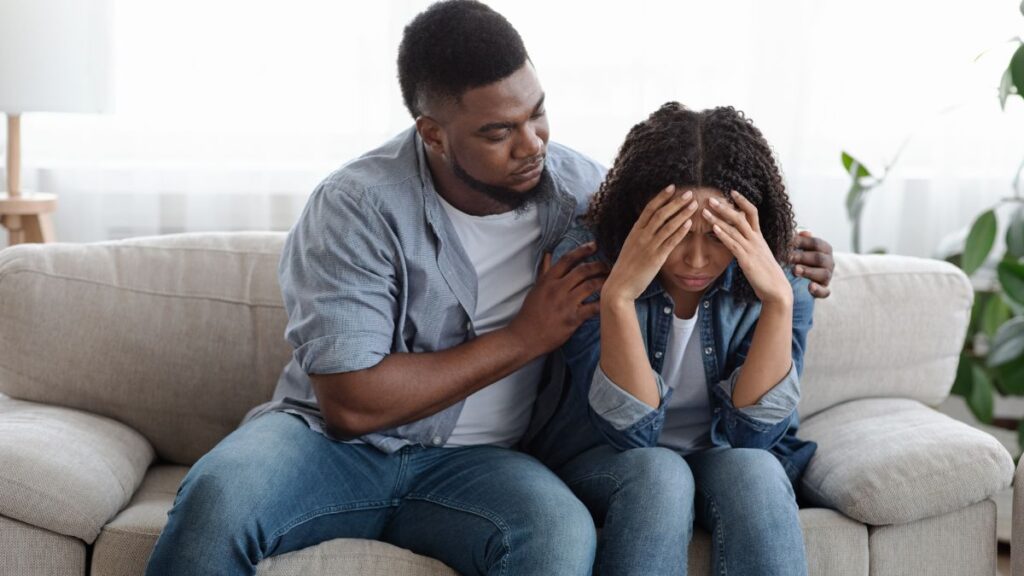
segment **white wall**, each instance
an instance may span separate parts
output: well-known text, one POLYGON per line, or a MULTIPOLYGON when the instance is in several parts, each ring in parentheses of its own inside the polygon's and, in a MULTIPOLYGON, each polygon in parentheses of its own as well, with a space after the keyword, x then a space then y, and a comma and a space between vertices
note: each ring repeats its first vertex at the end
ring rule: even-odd
MULTIPOLYGON (((942 236, 968 223, 974 214, 1010 192, 1009 182, 1024 153, 1024 102, 1014 100, 1006 113, 1001 112, 994 92, 1012 47, 999 43, 1024 31, 1016 0, 899 1, 757 0, 612 2, 497 0, 490 3, 520 29, 546 90, 553 137, 608 164, 629 127, 668 99, 699 108, 729 103, 749 113, 777 150, 801 223, 846 250, 849 236, 843 205, 847 182, 837 157, 844 147, 878 169, 909 134, 913 135, 889 183, 875 194, 867 208, 863 247, 929 256, 942 236), (975 63, 972 59, 990 46, 996 49, 975 63)), ((57 234, 66 241, 88 241, 134 234, 187 230, 287 228, 316 182, 331 169, 407 126, 411 122, 401 104, 394 64, 403 25, 429 2, 412 0, 386 2, 193 0, 114 0, 115 112, 102 116, 29 114, 22 121, 25 185, 61 194, 57 234)))

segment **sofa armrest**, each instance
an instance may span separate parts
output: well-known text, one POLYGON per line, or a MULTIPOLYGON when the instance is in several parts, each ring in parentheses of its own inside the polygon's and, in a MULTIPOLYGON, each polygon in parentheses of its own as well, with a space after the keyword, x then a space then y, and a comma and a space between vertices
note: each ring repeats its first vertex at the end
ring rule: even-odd
POLYGON ((79 411, 4 398, 0 400, 0 491, 0 515, 91 543, 95 540, 104 524, 126 505, 141 482, 154 454, 152 447, 139 433, 113 420, 79 411))
POLYGON ((800 428, 799 436, 819 444, 802 480, 802 495, 813 504, 834 508, 855 519, 870 525, 901 524, 954 511, 984 500, 1009 486, 1013 473, 1013 460, 1007 450, 992 436, 940 413, 914 400, 902 399, 865 399, 840 404, 807 419, 800 428))

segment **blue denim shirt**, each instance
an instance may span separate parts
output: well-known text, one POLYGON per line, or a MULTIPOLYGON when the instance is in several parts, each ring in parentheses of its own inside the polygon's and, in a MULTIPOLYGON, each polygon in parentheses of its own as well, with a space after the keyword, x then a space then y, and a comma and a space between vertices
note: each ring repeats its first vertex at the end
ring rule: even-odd
MULTIPOLYGON (((711 412, 710 440, 714 447, 762 448, 772 451, 779 459, 794 484, 812 456, 817 445, 795 438, 798 422, 797 408, 806 339, 812 323, 814 301, 807 289, 807 280, 797 278, 787 271, 794 293, 792 352, 793 364, 789 373, 754 405, 738 408, 732 404, 732 392, 751 345, 761 308, 760 302, 742 302, 733 297, 732 287, 739 270, 735 260, 704 294, 699 304, 701 312, 698 329, 711 412)), ((656 279, 636 301, 636 310, 649 361, 657 383, 661 400, 659 407, 654 409, 613 383, 600 368, 600 318, 595 317, 585 322, 561 349, 567 366, 570 389, 558 411, 531 446, 530 450, 555 469, 577 454, 604 441, 621 450, 658 445, 667 405, 673 391, 663 380, 660 374, 671 329, 674 303, 656 279)), ((582 226, 575 226, 555 249, 553 261, 576 247, 593 240, 592 234, 582 226)))
MULTIPOLYGON (((435 352, 456 346, 477 336, 471 318, 476 309, 478 276, 440 202, 423 150, 423 142, 412 127, 390 141, 335 171, 316 188, 285 242, 278 271, 288 322, 284 336, 294 349, 293 357, 281 374, 272 401, 250 411, 247 420, 274 410, 300 415, 314 431, 324 432, 324 421, 308 375, 356 371, 373 367, 391 353, 435 352)), ((549 188, 536 203, 542 229, 536 252, 538 266, 544 253, 552 250, 605 176, 602 166, 565 146, 549 143, 546 158, 547 177, 541 184, 549 188)), ((444 446, 457 421, 464 402, 459 402, 423 419, 363 436, 360 440, 390 454, 409 444, 444 446)), ((564 369, 555 356, 547 364, 528 436, 552 414, 558 404, 564 369)))

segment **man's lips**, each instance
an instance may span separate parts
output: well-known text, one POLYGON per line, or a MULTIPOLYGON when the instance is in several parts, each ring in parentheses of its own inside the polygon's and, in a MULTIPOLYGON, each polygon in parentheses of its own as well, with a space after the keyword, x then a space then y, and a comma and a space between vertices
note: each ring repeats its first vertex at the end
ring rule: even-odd
POLYGON ((544 163, 544 159, 542 158, 518 171, 512 173, 513 176, 523 176, 532 175, 536 172, 543 168, 544 163))

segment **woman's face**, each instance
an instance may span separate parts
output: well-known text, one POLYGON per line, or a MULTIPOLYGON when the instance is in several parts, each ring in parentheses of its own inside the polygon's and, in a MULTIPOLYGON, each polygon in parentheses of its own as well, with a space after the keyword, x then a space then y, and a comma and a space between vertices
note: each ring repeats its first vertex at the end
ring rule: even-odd
POLYGON ((706 221, 702 214, 711 198, 716 198, 730 208, 731 204, 723 192, 714 188, 693 188, 694 197, 700 206, 692 219, 692 228, 683 241, 674 248, 657 276, 663 286, 674 298, 688 294, 699 296, 724 272, 733 259, 733 255, 714 233, 711 224, 706 221))

